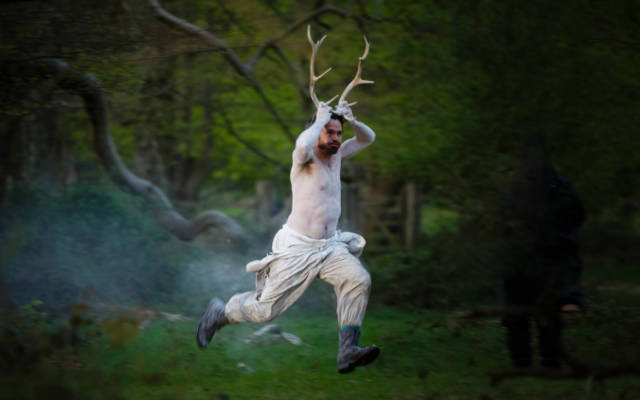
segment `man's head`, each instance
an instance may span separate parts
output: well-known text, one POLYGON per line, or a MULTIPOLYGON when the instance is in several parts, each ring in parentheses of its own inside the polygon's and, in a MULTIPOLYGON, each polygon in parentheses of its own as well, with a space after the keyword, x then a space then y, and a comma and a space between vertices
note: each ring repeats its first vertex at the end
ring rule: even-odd
POLYGON ((323 128, 316 144, 319 150, 325 155, 329 156, 337 153, 342 143, 342 130, 343 126, 340 118, 333 118, 333 113, 331 118, 327 124, 323 128))
MULTIPOLYGON (((342 115, 331 112, 329 123, 323 127, 320 136, 316 145, 321 152, 326 155, 332 155, 336 153, 340 147, 342 140, 342 130, 344 121, 344 117, 342 115)), ((315 122, 316 117, 315 113, 310 120, 306 123, 305 130, 315 122)))

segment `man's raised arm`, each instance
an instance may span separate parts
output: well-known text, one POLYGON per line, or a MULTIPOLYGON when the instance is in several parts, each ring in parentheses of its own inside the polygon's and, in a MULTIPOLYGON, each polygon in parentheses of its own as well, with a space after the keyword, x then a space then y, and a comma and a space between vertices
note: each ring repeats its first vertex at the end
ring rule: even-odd
POLYGON ((313 153, 313 149, 316 144, 324 126, 330 121, 330 112, 331 108, 323 102, 320 102, 316 115, 314 123, 299 135, 296 141, 295 148, 292 155, 293 162, 296 164, 306 164, 312 157, 313 153))
POLYGON ((355 133, 354 137, 345 141, 341 149, 341 156, 343 159, 353 155, 365 148, 374 142, 376 136, 373 130, 363 123, 355 119, 349 106, 345 103, 340 103, 337 110, 353 128, 355 133))

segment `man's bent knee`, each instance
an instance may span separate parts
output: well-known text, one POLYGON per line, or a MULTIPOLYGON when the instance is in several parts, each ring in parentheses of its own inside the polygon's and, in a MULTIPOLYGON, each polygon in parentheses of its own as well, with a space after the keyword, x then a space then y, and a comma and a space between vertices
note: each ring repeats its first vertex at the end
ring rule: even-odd
POLYGON ((231 324, 236 324, 246 322, 253 322, 258 323, 270 321, 280 314, 273 309, 273 303, 256 301, 252 299, 256 294, 252 292, 247 292, 232 297, 228 302, 225 309, 225 313, 231 324))
POLYGON ((369 290, 371 286, 371 278, 369 273, 363 268, 361 268, 361 270, 356 279, 356 284, 364 289, 369 290))
POLYGON ((277 317, 280 313, 276 313, 270 305, 263 305, 258 302, 258 307, 256 307, 253 313, 253 317, 255 318, 252 322, 264 323, 272 320, 277 317))

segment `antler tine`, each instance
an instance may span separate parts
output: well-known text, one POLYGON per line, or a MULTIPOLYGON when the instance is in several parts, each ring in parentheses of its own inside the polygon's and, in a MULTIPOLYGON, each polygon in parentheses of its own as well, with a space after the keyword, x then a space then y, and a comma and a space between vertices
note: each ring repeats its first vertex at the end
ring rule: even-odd
POLYGON ((347 94, 355 87, 362 84, 373 84, 375 81, 365 80, 361 79, 362 67, 362 63, 368 55, 370 47, 369 43, 365 35, 364 37, 365 45, 365 49, 363 55, 359 59, 357 70, 356 74, 354 78, 348 85, 345 89, 340 97, 338 104, 342 103, 346 98, 347 94))
MULTIPOLYGON (((309 90, 310 96, 316 107, 319 107, 319 101, 316 95, 314 90, 316 82, 328 73, 332 68, 332 67, 329 68, 324 72, 318 76, 315 75, 314 64, 318 49, 327 36, 325 35, 320 39, 316 42, 313 41, 310 30, 310 24, 307 27, 307 36, 312 48, 312 54, 310 60, 310 73, 309 90)), ((329 104, 333 99, 328 102, 329 104)))

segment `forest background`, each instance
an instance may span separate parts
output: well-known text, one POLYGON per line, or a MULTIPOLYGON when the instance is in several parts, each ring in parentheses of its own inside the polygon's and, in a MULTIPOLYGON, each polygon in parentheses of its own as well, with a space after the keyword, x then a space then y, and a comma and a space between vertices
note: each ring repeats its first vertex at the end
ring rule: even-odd
MULTIPOLYGON (((237 1, 53 1, 11 1, 1 5, 0 196, 0 302, 2 306, 2 366, 7 378, 42 381, 42 385, 6 385, 8 398, 38 398, 42 392, 61 393, 59 397, 125 396, 127 385, 157 388, 149 397, 207 398, 194 375, 175 379, 191 384, 190 390, 141 366, 122 372, 137 357, 166 347, 177 338, 190 337, 192 321, 214 293, 222 297, 251 288, 253 277, 243 271, 245 263, 266 253, 272 235, 287 213, 292 142, 315 111, 308 95, 308 23, 315 41, 327 33, 316 62, 316 70, 334 69, 315 86, 321 100, 340 93, 353 76, 366 34, 372 49, 363 66, 363 78, 376 82, 353 90, 354 115, 377 131, 376 143, 348 164, 342 182, 360 195, 351 210, 367 209, 374 200, 398 194, 406 217, 407 186, 415 190, 414 237, 409 241, 406 227, 401 227, 396 244, 371 241, 362 259, 374 278, 370 318, 374 337, 407 354, 397 365, 388 359, 372 373, 376 382, 407 378, 406 387, 361 387, 373 398, 422 398, 444 396, 514 398, 537 387, 531 382, 502 392, 482 386, 484 369, 508 364, 498 317, 492 314, 477 330, 486 352, 472 363, 469 357, 438 367, 430 351, 415 353, 415 346, 434 347, 433 329, 467 355, 475 346, 455 341, 464 325, 450 324, 450 312, 501 303, 503 224, 501 205, 532 143, 540 146, 558 172, 572 181, 589 214, 581 234, 587 312, 573 321, 584 355, 600 366, 601 354, 618 354, 627 371, 636 371, 639 350, 630 336, 640 324, 638 317, 639 294, 640 178, 640 6, 637 1, 436 1, 404 2, 247 0, 237 1), (457 371, 481 365, 469 393, 454 383, 457 371), (408 325, 426 329, 416 342, 402 340, 408 325), (97 379, 114 392, 92 392, 84 383, 97 379), (452 381, 430 385, 442 368, 452 381), (156 320, 161 328, 139 329, 141 322, 156 320), (178 317, 179 328, 170 328, 163 315, 178 317)), ((321 314, 331 335, 333 298, 327 286, 316 285, 292 311, 292 327, 313 337, 305 318, 321 314)), ((384 215, 384 201, 376 213, 344 220, 343 227, 376 232, 369 222, 384 215)), ((286 390, 275 385, 265 398, 341 396, 329 392, 286 390)), ((622 398, 640 390, 634 380, 619 382, 599 395, 622 398)), ((252 373, 268 380, 283 374, 283 370, 258 358, 252 373)), ((256 397, 240 380, 211 396, 256 397)), ((226 354, 233 366, 219 381, 232 383, 243 370, 235 355, 226 354)), ((578 386, 552 386, 549 393, 574 394, 578 386)), ((333 376, 318 374, 317 380, 341 388, 333 376)), ((182 353, 195 351, 185 338, 182 353)), ((235 349, 242 360, 252 351, 235 349)))

